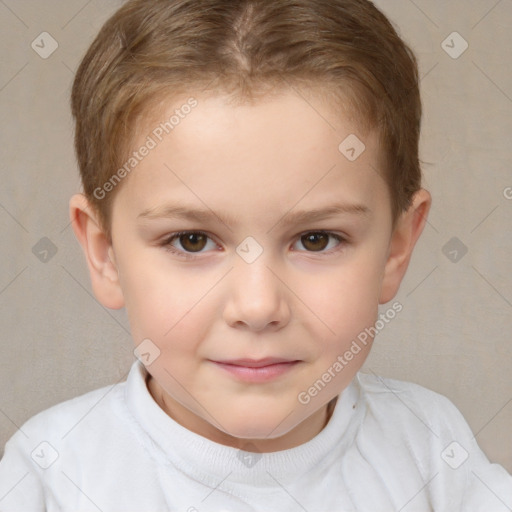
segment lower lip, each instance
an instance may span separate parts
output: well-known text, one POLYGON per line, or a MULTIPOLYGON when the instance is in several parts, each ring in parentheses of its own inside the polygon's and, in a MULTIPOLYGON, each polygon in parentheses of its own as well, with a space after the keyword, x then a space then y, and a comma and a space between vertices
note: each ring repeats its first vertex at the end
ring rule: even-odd
POLYGON ((247 382, 257 382, 255 383, 267 382, 277 378, 288 372, 296 366, 300 361, 273 364, 261 367, 249 367, 223 363, 213 361, 215 365, 221 368, 241 380, 247 382))

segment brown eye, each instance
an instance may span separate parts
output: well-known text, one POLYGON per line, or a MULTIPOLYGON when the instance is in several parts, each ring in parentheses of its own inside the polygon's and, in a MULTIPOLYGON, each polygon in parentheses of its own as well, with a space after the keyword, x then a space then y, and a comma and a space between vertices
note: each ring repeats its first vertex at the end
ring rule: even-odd
POLYGON ((306 252, 315 252, 327 255, 342 249, 347 243, 346 239, 342 236, 331 232, 323 231, 311 231, 300 236, 296 243, 302 245, 306 252))
POLYGON ((193 260, 217 248, 217 246, 213 239, 203 232, 197 231, 185 231, 181 232, 177 232, 167 237, 161 244, 165 249, 167 251, 179 257, 189 260, 193 260))
POLYGON ((319 233, 309 233, 301 237, 301 242, 305 248, 311 251, 320 251, 324 250, 327 246, 329 241, 329 235, 325 233, 317 232, 319 233))
POLYGON ((186 233, 180 235, 177 237, 181 245, 186 251, 191 252, 198 252, 202 250, 206 245, 208 238, 206 235, 199 233, 186 233))

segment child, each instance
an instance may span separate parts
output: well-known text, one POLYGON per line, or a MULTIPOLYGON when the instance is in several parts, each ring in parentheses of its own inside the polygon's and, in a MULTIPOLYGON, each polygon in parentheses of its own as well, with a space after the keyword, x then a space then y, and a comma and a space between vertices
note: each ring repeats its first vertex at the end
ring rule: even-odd
POLYGON ((368 0, 135 0, 127 2, 103 27, 78 69, 71 95, 76 127, 76 149, 85 193, 69 202, 74 231, 84 250, 95 295, 106 308, 126 308, 137 355, 126 382, 88 393, 36 415, 8 442, 0 466, 0 510, 5 511, 370 511, 512 511, 512 478, 501 466, 488 462, 460 413, 447 399, 417 385, 360 373, 379 322, 388 321, 403 307, 396 301, 378 318, 378 306, 393 301, 425 222, 432 199, 422 187, 418 151, 421 112, 416 60, 385 17, 368 0))

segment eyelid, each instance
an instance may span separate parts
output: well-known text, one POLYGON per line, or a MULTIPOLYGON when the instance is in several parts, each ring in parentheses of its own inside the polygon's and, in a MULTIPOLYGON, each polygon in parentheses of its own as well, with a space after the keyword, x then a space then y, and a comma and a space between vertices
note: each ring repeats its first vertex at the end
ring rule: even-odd
POLYGON ((293 251, 296 252, 304 253, 308 255, 330 255, 340 250, 342 246, 345 246, 349 241, 346 235, 322 229, 316 230, 308 230, 301 233, 296 236, 298 242, 304 235, 312 233, 317 234, 319 233, 327 235, 337 240, 338 243, 335 247, 328 250, 318 251, 293 251))
MULTIPOLYGON (((171 242, 183 235, 190 234, 198 234, 203 235, 218 245, 214 237, 205 231, 192 229, 175 232, 168 235, 164 238, 160 245, 170 252, 185 259, 191 260, 199 258, 203 252, 201 251, 196 253, 179 250, 172 246, 171 242)), ((323 229, 311 229, 302 232, 294 236, 295 243, 301 239, 305 235, 313 233, 316 234, 321 233, 329 236, 337 240, 338 244, 333 248, 326 251, 295 251, 293 252, 305 253, 311 255, 329 255, 335 253, 347 244, 349 243, 349 237, 346 235, 323 229)))
POLYGON ((206 236, 210 240, 218 245, 213 236, 211 236, 208 232, 200 230, 185 230, 168 234, 163 240, 160 245, 164 247, 167 251, 177 255, 180 257, 191 260, 199 257, 204 252, 200 252, 194 253, 176 249, 175 247, 171 245, 171 242, 183 235, 192 234, 197 234, 206 236))

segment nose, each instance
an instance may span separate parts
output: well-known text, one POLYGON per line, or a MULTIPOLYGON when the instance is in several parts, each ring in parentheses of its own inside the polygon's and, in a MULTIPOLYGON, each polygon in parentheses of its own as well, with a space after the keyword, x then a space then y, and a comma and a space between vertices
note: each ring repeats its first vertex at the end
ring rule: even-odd
POLYGON ((288 323, 290 318, 289 295, 286 288, 284 276, 280 276, 280 272, 265 258, 263 253, 256 261, 249 263, 239 258, 228 277, 228 292, 229 296, 224 311, 224 318, 229 326, 257 332, 267 330, 275 331, 281 329, 288 323))

